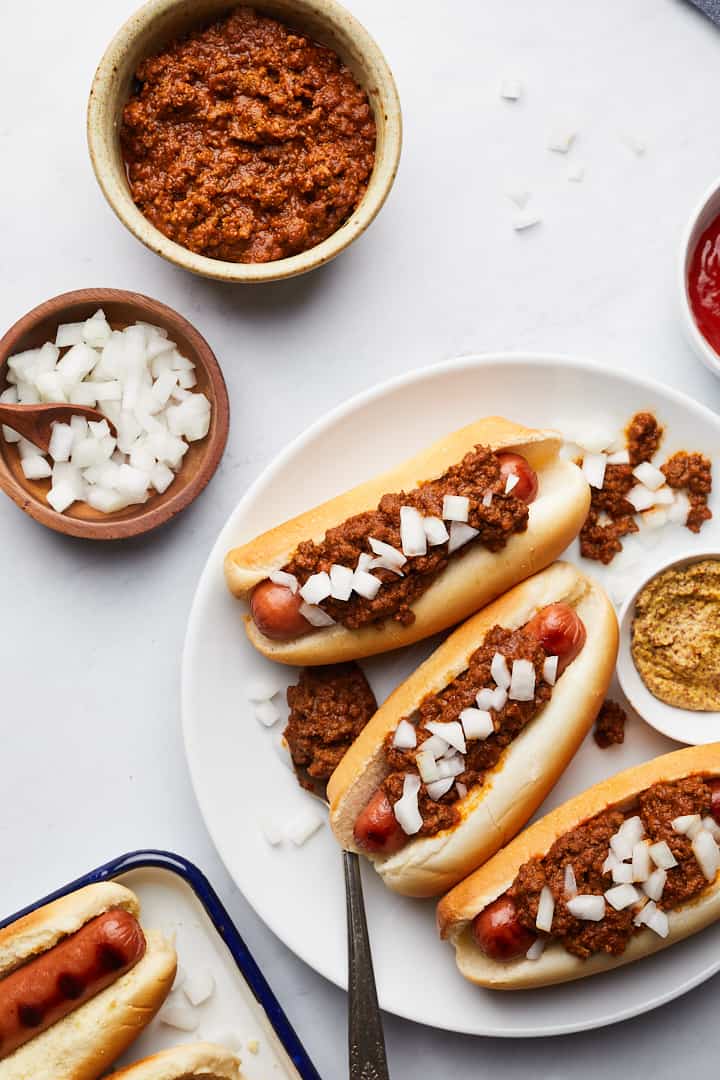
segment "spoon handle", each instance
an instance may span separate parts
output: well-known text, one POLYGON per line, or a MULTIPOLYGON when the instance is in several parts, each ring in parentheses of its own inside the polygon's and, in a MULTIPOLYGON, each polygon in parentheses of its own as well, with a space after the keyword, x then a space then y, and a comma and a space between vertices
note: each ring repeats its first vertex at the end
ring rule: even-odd
POLYGON ((349 1080, 389 1080, 381 1013, 378 1004, 370 945, 364 906, 359 860, 356 853, 344 851, 344 865, 347 903, 349 1020, 348 1025, 349 1047, 349 1080))

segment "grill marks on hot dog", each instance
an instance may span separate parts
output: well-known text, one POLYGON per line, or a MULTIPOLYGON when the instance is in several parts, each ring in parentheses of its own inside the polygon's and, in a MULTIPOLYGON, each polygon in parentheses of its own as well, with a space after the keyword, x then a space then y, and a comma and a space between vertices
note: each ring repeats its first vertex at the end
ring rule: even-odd
MULTIPOLYGON (((394 731, 385 740, 385 753, 391 772, 356 820, 354 834, 357 845, 368 852, 386 854, 399 850, 408 839, 395 821, 393 807, 402 794, 405 774, 417 771, 416 753, 431 734, 424 725, 429 721, 442 722, 457 720, 463 709, 476 707, 476 691, 493 685, 491 665, 496 652, 505 655, 510 669, 514 659, 528 659, 536 669, 535 696, 530 702, 507 701, 501 710, 492 710, 495 732, 485 740, 468 740, 464 772, 456 778, 469 789, 483 783, 486 773, 498 763, 505 749, 551 698, 552 689, 543 679, 544 662, 548 656, 557 655, 559 674, 577 657, 586 640, 586 628, 573 608, 565 603, 554 603, 543 608, 521 629, 512 631, 496 626, 489 631, 483 643, 470 657, 467 669, 440 692, 429 696, 420 704, 416 718, 417 748, 410 750, 399 750, 393 746, 394 731)), ((439 800, 432 799, 423 784, 418 801, 423 823, 419 836, 430 836, 458 824, 460 819, 456 804, 460 797, 454 784, 439 800)))
POLYGON ((146 948, 145 936, 135 917, 121 908, 113 908, 92 920, 50 949, 34 957, 0 980, 0 1060, 4 1059, 35 1036, 44 1031, 114 983, 142 959, 146 948))
MULTIPOLYGON (((528 506, 538 493, 538 476, 523 456, 507 452, 497 454, 479 445, 437 480, 430 480, 411 491, 384 495, 376 510, 356 515, 328 531, 320 544, 308 540, 300 544, 284 570, 295 575, 302 586, 312 574, 329 570, 334 563, 355 569, 361 554, 373 554, 368 542, 371 536, 401 550, 400 507, 413 506, 424 516, 442 517, 444 495, 461 495, 470 499, 469 524, 479 532, 471 543, 482 543, 491 551, 501 551, 512 534, 527 530, 528 506), (519 479, 510 493, 505 495, 507 479, 512 474, 519 479), (482 501, 487 492, 494 494, 489 507, 482 501)), ((347 602, 328 598, 319 605, 336 621, 353 630, 392 619, 408 626, 415 620, 411 605, 429 588, 454 556, 463 554, 464 546, 449 556, 447 543, 428 547, 426 555, 409 557, 401 577, 383 567, 371 570, 383 583, 376 597, 371 600, 354 593, 347 602)), ((261 633, 274 640, 289 641, 313 629, 301 612, 302 598, 287 587, 264 580, 254 589, 250 599, 251 616, 261 633)))

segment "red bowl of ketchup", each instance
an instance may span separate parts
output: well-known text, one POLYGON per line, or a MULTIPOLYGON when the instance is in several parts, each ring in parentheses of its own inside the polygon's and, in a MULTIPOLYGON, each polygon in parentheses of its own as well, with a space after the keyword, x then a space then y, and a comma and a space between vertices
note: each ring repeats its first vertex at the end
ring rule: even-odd
POLYGON ((681 250, 681 291, 684 321, 691 343, 704 363, 716 376, 720 376, 720 182, 716 181, 703 198, 687 226, 681 250))

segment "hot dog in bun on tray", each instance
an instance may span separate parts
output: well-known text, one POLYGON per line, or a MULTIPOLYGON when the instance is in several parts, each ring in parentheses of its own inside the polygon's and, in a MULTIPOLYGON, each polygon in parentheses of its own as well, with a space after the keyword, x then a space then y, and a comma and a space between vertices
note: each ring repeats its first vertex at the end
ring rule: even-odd
POLYGON ((245 627, 251 643, 266 656, 282 663, 313 666, 361 658, 407 645, 460 622, 501 593, 551 563, 580 531, 589 507, 589 488, 578 467, 558 455, 563 441, 555 432, 532 430, 498 417, 489 417, 446 436, 398 467, 322 504, 229 552, 224 565, 230 592, 250 605, 245 627))
POLYGON ((386 700, 345 755, 328 783, 332 827, 342 847, 367 854, 386 884, 395 891, 414 896, 438 896, 491 856, 525 824, 557 781, 589 729, 603 701, 614 668, 618 636, 615 612, 602 589, 569 563, 559 562, 521 583, 463 624, 386 700))
POLYGON ((453 943, 460 972, 468 979, 484 987, 509 990, 548 985, 604 972, 651 954, 700 930, 720 917, 720 742, 676 751, 623 772, 589 789, 542 818, 453 890, 438 905, 440 934, 453 943))
POLYGON ((156 932, 143 930, 139 922, 139 904, 134 894, 120 884, 110 882, 91 885, 49 903, 0 930, 0 1080, 98 1080, 150 1022, 171 990, 177 968, 174 948, 156 932))

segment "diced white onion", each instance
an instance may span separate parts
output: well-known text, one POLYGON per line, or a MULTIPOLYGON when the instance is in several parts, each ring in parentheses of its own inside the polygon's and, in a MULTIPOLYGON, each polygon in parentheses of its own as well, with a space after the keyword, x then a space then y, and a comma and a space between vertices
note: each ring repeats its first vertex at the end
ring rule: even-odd
POLYGON ((341 601, 348 601, 352 593, 354 578, 354 572, 352 568, 344 566, 340 564, 333 564, 330 569, 329 574, 331 586, 331 598, 341 601))
POLYGON ((631 884, 619 884, 605 891, 605 897, 608 903, 616 910, 621 911, 631 906, 639 901, 640 895, 636 887, 631 884))
POLYGON ((545 884, 540 891, 536 921, 536 928, 547 933, 551 932, 553 918, 555 909, 555 900, 551 889, 545 884))
POLYGON ((597 489, 602 489, 604 481, 607 460, 607 456, 603 453, 586 453, 583 459, 582 470, 589 485, 597 489))
POLYGON ((432 800, 437 801, 443 797, 450 789, 454 782, 453 777, 448 777, 430 783, 426 785, 426 789, 429 796, 432 800))
POLYGON ((22 470, 26 478, 31 480, 43 479, 52 476, 52 468, 45 458, 37 454, 22 458, 21 463, 22 470))
POLYGON ((456 777, 462 774, 465 770, 465 758, 460 754, 456 753, 453 757, 441 759, 438 763, 438 767, 441 778, 451 776, 456 777))
POLYGON ((70 456, 73 444, 73 433, 69 424, 57 422, 52 425, 52 432, 49 443, 49 452, 54 462, 65 462, 69 461, 70 456))
POLYGON ((53 484, 46 496, 47 501, 54 510, 59 513, 63 513, 72 503, 76 501, 76 495, 74 491, 70 486, 62 484, 53 484))
POLYGON ((673 830, 677 833, 683 835, 688 835, 692 829, 696 833, 702 826, 701 816, 698 814, 691 814, 689 815, 682 815, 675 818, 671 823, 673 830))
POLYGON ((487 739, 494 731, 493 722, 490 712, 481 709, 467 708, 460 713, 460 719, 465 735, 468 740, 476 739, 483 740, 487 739))
POLYGON ((468 790, 465 784, 461 782, 456 780, 455 785, 459 798, 464 798, 467 794, 468 790))
POLYGON ((370 554, 366 553, 360 553, 358 560, 356 570, 367 571, 374 560, 370 554))
POLYGON ((382 557, 386 562, 399 568, 403 566, 407 561, 406 556, 391 545, 377 539, 370 537, 368 541, 373 552, 378 556, 382 557))
POLYGON ((463 496, 445 495, 443 501, 442 516, 445 521, 467 522, 469 517, 470 502, 469 498, 463 496))
POLYGON ((600 921, 605 915, 606 907, 603 895, 583 894, 567 900, 567 907, 571 914, 578 919, 586 921, 600 921))
POLYGON ((438 736, 459 752, 464 754, 466 751, 466 744, 462 726, 459 721, 445 722, 440 722, 428 721, 425 725, 426 729, 434 735, 438 736))
POLYGON ((371 560, 367 568, 368 570, 379 569, 384 569, 393 573, 400 577, 404 577, 403 571, 393 562, 391 562, 383 557, 379 556, 371 560))
POLYGON ((171 1000, 163 1005, 158 1014, 159 1022, 175 1029, 191 1033, 197 1029, 199 1022, 199 1015, 194 1008, 181 1002, 175 1002, 171 1000))
POLYGON ((607 462, 608 465, 630 464, 630 458, 628 449, 616 451, 608 455, 607 462))
POLYGON ((712 816, 707 816, 702 819, 703 828, 711 834, 716 841, 720 840, 720 826, 712 816))
POLYGON ((400 509, 400 527, 402 550, 405 556, 424 556, 427 551, 427 539, 423 523, 423 518, 416 508, 403 505, 400 509))
POLYGON ((632 505, 637 512, 641 512, 647 510, 655 504, 655 494, 642 484, 638 484, 632 488, 626 496, 627 501, 632 505))
POLYGON ((482 505, 487 508, 491 506, 493 498, 493 493, 491 490, 487 490, 483 496, 482 501, 482 505))
POLYGON ((545 950, 547 938, 538 937, 526 952, 526 957, 528 960, 535 961, 539 960, 545 950))
POLYGON ((492 708, 498 712, 504 708, 508 699, 507 689, 501 686, 499 686, 494 689, 493 696, 492 708))
POLYGON ((639 482, 651 491, 655 492, 665 484, 665 476, 657 467, 646 461, 636 466, 632 471, 633 474, 639 482))
POLYGON ((438 781, 442 776, 439 766, 431 752, 426 751, 421 748, 415 756, 416 765, 420 776, 423 782, 427 784, 438 781))
MULTIPOLYGON (((670 507, 674 506, 675 500, 675 492, 671 488, 664 486, 655 491, 655 507, 670 507)), ((668 520, 669 518, 669 510, 668 512, 668 520)))
POLYGON ((559 657, 556 655, 546 657, 543 667, 543 678, 546 683, 551 686, 555 685, 557 678, 557 674, 559 657))
POLYGON ((451 554, 462 547, 478 535, 479 530, 472 527, 467 524, 458 522, 451 522, 450 535, 448 546, 448 554, 451 554))
POLYGON ((505 690, 509 690, 511 683, 511 677, 506 658, 503 654, 496 652, 491 662, 491 674, 497 685, 505 690))
POLYGON ((418 804, 418 796, 421 784, 420 777, 415 774, 405 774, 402 798, 396 802, 393 808, 395 817, 406 835, 415 835, 420 829, 423 823, 418 804))
POLYGON ((645 925, 659 936, 666 938, 669 931, 669 923, 666 913, 659 909, 653 900, 649 900, 632 922, 637 926, 645 925))
POLYGON ((565 897, 570 898, 576 896, 578 891, 573 865, 568 863, 565 867, 564 872, 564 893, 565 897))
POLYGON ((645 829, 642 820, 637 814, 625 819, 617 834, 631 841, 633 847, 642 840, 645 834, 645 829))
POLYGON ((310 625, 319 628, 327 627, 335 624, 335 620, 320 607, 304 602, 300 606, 300 612, 310 625))
POLYGON ((614 884, 631 884, 635 880, 632 865, 628 863, 617 861, 612 868, 612 876, 614 884))
POLYGON ((423 525, 429 546, 437 546, 449 541, 449 533, 442 519, 438 517, 431 516, 423 518, 423 525))
POLYGON ((488 710, 493 708, 494 696, 494 689, 490 688, 481 688, 476 695, 476 701, 478 709, 483 710, 488 710))
POLYGON ((652 861, 658 868, 668 870, 678 865, 672 851, 666 841, 659 841, 649 846, 649 854, 652 861))
POLYGON ((215 981, 213 976, 208 970, 188 973, 183 985, 183 992, 192 1006, 197 1007, 209 1000, 213 995, 215 988, 215 981))
POLYGON ((417 734, 415 726, 408 719, 401 719, 396 728, 393 738, 392 745, 398 749, 414 749, 417 745, 417 734))
POLYGON ((375 598, 382 584, 380 579, 364 570, 359 569, 354 571, 353 580, 353 590, 364 598, 371 600, 375 598))
POLYGON ((642 884, 642 888, 646 896, 653 901, 658 901, 661 899, 667 878, 667 872, 659 868, 652 872, 642 884))
POLYGON ((638 882, 644 882, 651 876, 651 859, 649 846, 642 841, 635 844, 633 848, 632 859, 632 873, 633 881, 638 882))
POLYGON ((702 828, 692 840, 692 851, 705 877, 709 882, 714 880, 720 867, 720 849, 711 834, 702 828))
POLYGON ((668 520, 675 524, 685 525, 687 521, 691 506, 688 494, 682 491, 676 491, 674 501, 668 512, 668 520))
POLYGON ((517 659, 513 661, 511 681, 508 693, 510 700, 517 701, 533 701, 535 692, 535 669, 531 661, 523 659, 517 659))
POLYGON ((285 831, 288 839, 297 846, 301 846, 324 825, 326 819, 323 813, 309 803, 303 809, 297 812, 290 821, 285 831))
POLYGON ((507 495, 511 493, 519 481, 519 477, 514 473, 508 473, 506 478, 506 482, 504 492, 507 495))
POLYGON ((272 727, 280 718, 280 712, 272 700, 265 700, 254 703, 254 710, 256 718, 264 727, 272 727))
POLYGON ((638 521, 644 530, 654 530, 659 529, 668 524, 669 518, 667 510, 661 507, 657 507, 646 511, 639 515, 638 521))
POLYGON ((443 739, 436 735, 432 735, 429 739, 425 740, 422 744, 422 749, 427 752, 432 754, 435 759, 440 758, 446 753, 449 748, 449 744, 443 739))
POLYGON ((294 594, 298 592, 299 586, 299 582, 295 575, 289 573, 281 570, 276 570, 270 573, 269 578, 275 584, 286 587, 294 594))
POLYGON ((324 571, 311 575, 300 589, 300 595, 307 604, 316 605, 330 596, 331 590, 331 584, 329 574, 324 571))
POLYGON ((602 867, 602 873, 605 874, 612 873, 616 867, 622 865, 621 862, 611 849, 602 867))

